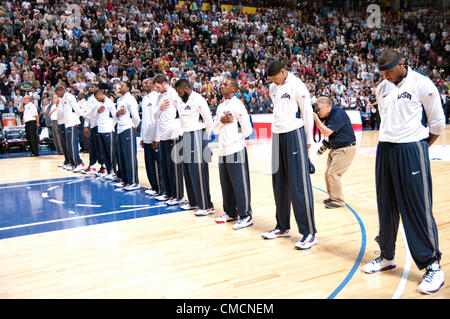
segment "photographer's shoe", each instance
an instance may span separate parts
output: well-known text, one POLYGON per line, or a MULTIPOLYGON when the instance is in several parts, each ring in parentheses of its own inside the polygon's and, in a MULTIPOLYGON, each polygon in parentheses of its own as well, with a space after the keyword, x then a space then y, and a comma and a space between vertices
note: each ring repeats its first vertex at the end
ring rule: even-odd
POLYGON ((331 209, 336 208, 340 208, 346 206, 343 204, 339 204, 335 202, 331 201, 325 204, 325 206, 326 208, 331 209))

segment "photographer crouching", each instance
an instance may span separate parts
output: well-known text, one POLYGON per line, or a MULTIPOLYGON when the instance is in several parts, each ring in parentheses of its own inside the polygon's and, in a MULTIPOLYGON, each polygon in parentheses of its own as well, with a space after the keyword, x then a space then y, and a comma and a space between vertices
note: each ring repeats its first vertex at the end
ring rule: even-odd
POLYGON ((342 108, 332 105, 332 101, 326 97, 319 97, 316 102, 317 106, 313 115, 317 127, 322 135, 328 138, 328 145, 324 139, 324 143, 319 151, 319 155, 324 152, 324 148, 329 147, 329 152, 325 174, 325 178, 327 190, 329 198, 323 201, 326 208, 338 208, 345 205, 342 189, 341 180, 342 175, 346 172, 354 158, 356 153, 356 140, 353 128, 350 119, 347 114, 342 108), (322 120, 326 123, 325 125, 322 120))

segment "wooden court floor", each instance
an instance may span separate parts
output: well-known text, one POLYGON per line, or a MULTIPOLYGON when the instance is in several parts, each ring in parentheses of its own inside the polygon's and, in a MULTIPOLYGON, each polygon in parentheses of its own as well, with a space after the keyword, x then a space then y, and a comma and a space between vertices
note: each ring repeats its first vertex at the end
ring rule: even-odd
MULTIPOLYGON (((450 291, 448 282, 436 295, 426 296, 415 291, 423 276, 409 256, 401 229, 398 235, 396 255, 397 268, 392 271, 369 275, 362 272, 361 266, 378 256, 379 248, 374 240, 378 231, 373 153, 377 142, 377 131, 363 131, 358 136, 358 152, 351 166, 342 179, 347 207, 331 210, 325 209, 321 201, 326 198, 324 176, 326 155, 319 156, 313 151, 311 158, 316 167, 316 173, 311 176, 314 189, 315 215, 318 244, 306 252, 293 249, 300 237, 293 215, 291 221, 292 237, 266 241, 259 235, 275 227, 275 211, 270 172, 270 140, 249 141, 249 158, 254 226, 243 230, 234 231, 231 224, 215 224, 214 218, 222 214, 222 203, 216 156, 210 166, 211 197, 217 212, 209 217, 197 217, 190 211, 127 220, 10 238, 0 240, 0 299, 30 298, 203 298, 323 299, 328 298, 354 299, 427 298, 450 299, 450 291)), ((432 161, 433 189, 433 213, 438 226, 440 249, 443 254, 441 264, 446 276, 450 277, 450 224, 449 220, 450 192, 450 166, 448 161, 432 161)), ((71 176, 75 174, 56 168, 62 157, 54 155, 34 158, 0 159, 0 184, 71 176)), ((149 187, 145 172, 143 153, 138 153, 140 183, 149 187)), ((450 125, 436 143, 437 147, 450 146, 450 125)))

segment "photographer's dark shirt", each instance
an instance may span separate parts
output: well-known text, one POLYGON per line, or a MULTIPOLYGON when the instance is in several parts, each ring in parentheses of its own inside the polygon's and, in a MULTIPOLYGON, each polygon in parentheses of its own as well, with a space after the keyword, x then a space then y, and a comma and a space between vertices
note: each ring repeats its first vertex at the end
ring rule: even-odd
POLYGON ((329 142, 332 149, 344 147, 356 141, 356 139, 352 125, 350 119, 345 110, 334 105, 331 109, 330 113, 326 119, 326 126, 334 132, 329 136, 329 142))

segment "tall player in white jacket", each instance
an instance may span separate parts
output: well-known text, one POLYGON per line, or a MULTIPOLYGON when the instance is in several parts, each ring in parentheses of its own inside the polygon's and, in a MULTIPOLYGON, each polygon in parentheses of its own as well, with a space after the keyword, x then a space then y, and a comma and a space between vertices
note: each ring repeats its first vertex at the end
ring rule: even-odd
POLYGON ((315 236, 316 230, 314 220, 314 205, 312 187, 310 178, 308 150, 313 140, 313 111, 310 98, 310 94, 304 83, 294 75, 283 68, 283 64, 279 61, 272 61, 267 68, 267 74, 273 82, 269 87, 270 96, 274 105, 272 129, 272 181, 276 207, 276 226, 272 231, 262 234, 263 239, 271 239, 290 236, 290 218, 291 202, 299 231, 303 236, 294 247, 298 249, 308 249, 317 243, 315 236))
POLYGON ((157 103, 158 107, 155 113, 155 119, 159 122, 156 140, 159 141, 159 149, 161 157, 161 173, 165 188, 163 196, 156 198, 160 200, 166 200, 167 204, 180 204, 184 203, 184 189, 183 180, 181 139, 182 131, 178 112, 175 102, 180 99, 177 93, 170 85, 166 76, 160 74, 154 77, 154 85, 159 95, 157 103))
POLYGON ((117 122, 117 152, 120 174, 125 190, 130 191, 135 190, 140 188, 138 178, 137 148, 136 141, 136 129, 140 123, 140 119, 138 111, 138 105, 136 100, 130 92, 129 84, 121 81, 119 89, 120 96, 117 101, 117 110, 116 114, 117 122))
POLYGON ((142 106, 141 145, 144 150, 144 155, 146 171, 149 182, 152 188, 146 191, 147 194, 157 196, 162 195, 163 190, 162 185, 160 165, 159 143, 156 141, 159 122, 155 118, 154 114, 158 107, 157 103, 159 95, 154 89, 153 80, 149 78, 144 81, 143 85, 143 89, 146 93, 142 100, 142 106))
POLYGON ((180 118, 180 122, 183 133, 182 143, 183 147, 183 170, 185 185, 189 203, 181 206, 184 209, 200 208, 195 213, 196 216, 205 216, 215 213, 214 207, 211 201, 209 182, 209 171, 208 164, 211 160, 211 151, 208 144, 209 137, 212 130, 213 122, 210 110, 207 102, 199 93, 192 91, 188 79, 181 79, 176 82, 174 86, 180 98, 176 103, 177 108, 180 118), (202 120, 200 123, 200 116, 202 120))
POLYGON ((248 158, 245 140, 252 132, 252 128, 249 116, 243 103, 234 95, 238 89, 238 82, 231 78, 224 81, 221 88, 225 101, 218 106, 216 116, 214 123, 214 133, 219 134, 219 173, 222 192, 224 214, 215 220, 218 223, 224 223, 239 220, 233 227, 233 229, 242 229, 253 225, 252 217, 250 184, 248 158))
POLYGON ((376 94, 381 120, 376 158, 376 187, 379 221, 379 232, 380 256, 362 268, 367 274, 396 268, 394 259, 396 242, 400 217, 405 231, 411 255, 418 268, 427 270, 418 288, 421 293, 428 294, 437 292, 444 284, 444 273, 440 267, 441 253, 439 249, 437 226, 432 213, 432 186, 430 160, 428 150, 445 128, 445 118, 438 90, 430 79, 407 66, 397 51, 389 48, 384 50, 377 59, 378 65, 384 79, 377 87, 376 94))
POLYGON ((64 112, 65 126, 66 142, 68 153, 72 167, 72 172, 78 172, 85 168, 79 154, 79 141, 78 143, 79 134, 80 116, 82 115, 82 111, 78 105, 76 98, 69 92, 65 92, 65 88, 58 86, 55 90, 56 95, 60 98, 58 109, 60 106, 64 112))

